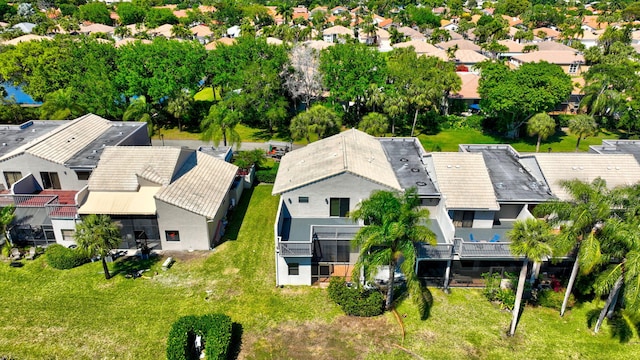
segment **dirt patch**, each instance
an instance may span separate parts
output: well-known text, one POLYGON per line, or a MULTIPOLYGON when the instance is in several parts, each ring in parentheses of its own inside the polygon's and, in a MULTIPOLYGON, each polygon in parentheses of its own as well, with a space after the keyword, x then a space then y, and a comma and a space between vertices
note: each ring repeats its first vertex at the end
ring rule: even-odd
POLYGON ((236 274, 240 271, 239 270, 238 268, 226 268, 223 272, 224 275, 229 275, 236 274))
POLYGON ((210 251, 194 251, 190 252, 186 251, 162 251, 162 259, 167 259, 165 258, 171 257, 176 260, 183 261, 188 261, 196 259, 201 259, 206 258, 213 253, 210 251))
POLYGON ((289 322, 280 324, 264 333, 257 335, 244 333, 242 341, 243 345, 238 359, 271 358, 285 358, 300 359, 304 358, 323 359, 364 359, 373 348, 378 355, 388 353, 394 350, 394 343, 399 343, 401 339, 397 324, 387 321, 386 317, 364 318, 342 316, 330 324, 311 321, 312 322, 299 323, 289 322))

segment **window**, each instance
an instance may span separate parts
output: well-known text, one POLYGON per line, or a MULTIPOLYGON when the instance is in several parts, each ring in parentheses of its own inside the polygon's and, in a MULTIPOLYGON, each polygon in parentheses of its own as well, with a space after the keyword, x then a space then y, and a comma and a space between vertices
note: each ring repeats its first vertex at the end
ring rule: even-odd
POLYGON ((4 176, 8 187, 9 188, 16 182, 22 178, 22 176, 21 172, 4 172, 4 176))
POLYGON ((288 266, 288 275, 299 275, 299 263, 289 263, 288 266))
POLYGON ((65 229, 61 230, 63 240, 68 241, 74 241, 75 231, 76 230, 68 229, 65 229))
POLYGON ((179 232, 180 231, 168 230, 166 232, 165 230, 166 240, 169 241, 180 241, 179 232))
POLYGON ((342 217, 346 217, 349 210, 349 198, 330 198, 330 216, 342 217))
POLYGON ((89 171, 76 171, 77 176, 78 180, 88 180, 91 174, 91 172, 89 171))
POLYGON ((579 64, 577 63, 572 63, 574 64, 570 64, 568 72, 570 74, 576 74, 578 72, 579 64))
POLYGON ((309 197, 302 197, 302 196, 298 198, 298 202, 301 203, 308 203, 309 201, 309 197))
POLYGON ((42 180, 43 188, 46 189, 61 189, 61 187, 57 172, 42 172, 40 173, 42 180))

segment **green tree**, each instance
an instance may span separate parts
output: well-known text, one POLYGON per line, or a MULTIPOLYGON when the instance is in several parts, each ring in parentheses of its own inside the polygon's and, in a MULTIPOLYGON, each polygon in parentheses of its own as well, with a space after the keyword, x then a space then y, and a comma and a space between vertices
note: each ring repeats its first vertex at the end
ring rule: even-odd
POLYGON ((603 260, 601 245, 608 233, 601 231, 612 217, 613 199, 610 195, 604 180, 597 178, 591 183, 586 183, 578 180, 562 181, 562 187, 570 196, 571 200, 549 202, 538 205, 534 210, 535 216, 545 216, 552 227, 561 229, 559 234, 554 237, 552 246, 555 252, 554 257, 564 256, 577 249, 577 253, 567 287, 560 314, 564 315, 571 292, 579 271, 584 275, 591 273, 603 260))
POLYGON ((57 90, 49 94, 45 97, 45 101, 40 108, 40 118, 47 120, 61 120, 77 118, 86 112, 82 106, 78 102, 75 96, 75 89, 71 88, 57 90))
POLYGON ((181 24, 175 24, 171 29, 172 38, 173 37, 179 39, 188 40, 192 40, 194 35, 188 28, 181 24))
POLYGON ((310 134, 316 134, 320 140, 321 139, 338 133, 340 128, 340 120, 336 112, 329 108, 319 104, 316 104, 307 111, 300 113, 294 117, 291 121, 290 129, 292 137, 296 140, 305 138, 309 144, 310 141, 310 134))
POLYGON ((436 240, 433 232, 427 226, 421 225, 429 219, 429 211, 424 208, 419 208, 420 202, 416 191, 413 187, 402 194, 388 191, 374 191, 368 199, 361 202, 350 216, 353 220, 364 221, 369 224, 360 229, 352 241, 352 245, 359 248, 359 256, 352 272, 352 278, 357 279, 364 273, 365 279, 370 281, 381 266, 387 266, 389 271, 386 298, 386 310, 393 309, 395 273, 398 266, 406 278, 410 293, 418 303, 422 311, 425 305, 419 282, 415 275, 416 251, 414 243, 418 242, 435 244, 436 240))
POLYGON ((79 249, 83 250, 90 256, 100 256, 102 263, 105 276, 107 280, 111 278, 106 262, 106 258, 109 254, 111 250, 118 247, 122 240, 120 235, 120 231, 116 224, 112 222, 108 215, 92 215, 85 216, 80 223, 76 224, 76 231, 74 237, 79 249))
POLYGON ((231 145, 239 145, 241 140, 240 136, 234 128, 240 123, 243 114, 234 107, 233 98, 211 106, 208 116, 201 122, 201 139, 204 141, 212 141, 217 147, 221 139, 226 147, 228 139, 231 145))
POLYGON ((149 28, 155 28, 161 25, 165 24, 169 24, 174 25, 179 23, 178 19, 169 8, 151 8, 147 10, 145 20, 145 25, 149 28))
POLYGON ((146 122, 148 127, 148 132, 151 137, 155 132, 156 128, 154 120, 154 117, 157 116, 157 112, 153 108, 152 104, 147 103, 146 99, 144 97, 140 97, 133 100, 124 112, 122 118, 123 121, 135 121, 146 122))
POLYGON ((10 240, 7 236, 7 230, 8 226, 12 223, 15 217, 15 205, 11 204, 0 208, 0 229, 2 232, 2 237, 4 244, 4 254, 5 256, 9 254, 11 245, 10 240))
POLYGON ((530 137, 531 136, 537 135, 536 152, 540 152, 539 151, 541 140, 546 140, 547 138, 555 133, 556 124, 554 119, 550 117, 547 113, 540 113, 535 115, 528 120, 527 127, 527 131, 530 137))
POLYGON ((375 112, 370 112, 369 114, 365 115, 359 123, 358 128, 368 134, 379 137, 384 135, 389 129, 389 122, 387 117, 383 114, 375 112))
POLYGON ((120 23, 123 25, 127 25, 141 23, 144 21, 146 14, 145 8, 136 4, 129 2, 119 2, 116 8, 116 12, 120 19, 120 23))
POLYGON ((113 23, 110 17, 110 12, 105 3, 99 2, 91 2, 86 4, 79 6, 78 13, 79 19, 89 21, 95 23, 106 24, 108 25, 113 23))
POLYGON ((513 255, 523 256, 524 258, 519 278, 509 335, 514 336, 519 316, 529 260, 538 263, 553 255, 553 249, 550 242, 552 236, 550 226, 544 221, 533 218, 524 220, 520 220, 514 223, 514 228, 507 232, 507 236, 511 241, 510 248, 513 255))
POLYGON ((589 136, 595 136, 599 130, 598 126, 594 120, 592 116, 581 114, 582 115, 577 115, 570 119, 569 124, 569 129, 571 133, 577 136, 576 153, 579 149, 580 140, 589 136))
POLYGON ((180 91, 169 100, 167 106, 167 110, 178 122, 178 128, 180 132, 182 129, 182 121, 186 115, 188 115, 193 105, 194 100, 191 92, 187 91, 180 91))
POLYGON ((284 23, 285 24, 290 24, 288 23, 292 20, 293 14, 293 5, 290 1, 284 1, 276 5, 276 13, 281 16, 282 16, 284 23))

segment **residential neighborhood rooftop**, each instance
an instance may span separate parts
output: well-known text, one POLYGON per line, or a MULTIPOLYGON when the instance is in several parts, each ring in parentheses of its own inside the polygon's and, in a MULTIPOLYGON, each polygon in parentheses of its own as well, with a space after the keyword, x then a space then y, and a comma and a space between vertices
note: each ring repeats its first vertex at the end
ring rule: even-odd
POLYGON ((438 195, 439 193, 426 171, 422 162, 423 155, 421 150, 422 146, 416 143, 418 139, 412 138, 380 138, 379 140, 386 154, 396 176, 402 188, 407 189, 415 187, 419 195, 438 195))
POLYGON ((601 145, 596 145, 590 146, 590 152, 594 152, 602 154, 629 154, 634 155, 636 159, 640 162, 640 140, 603 140, 601 145))
POLYGON ((65 124, 69 123, 69 121, 47 121, 35 120, 26 122, 20 125, 4 125, 0 126, 0 161, 7 154, 12 152, 18 148, 27 144, 43 136, 53 130, 65 124))

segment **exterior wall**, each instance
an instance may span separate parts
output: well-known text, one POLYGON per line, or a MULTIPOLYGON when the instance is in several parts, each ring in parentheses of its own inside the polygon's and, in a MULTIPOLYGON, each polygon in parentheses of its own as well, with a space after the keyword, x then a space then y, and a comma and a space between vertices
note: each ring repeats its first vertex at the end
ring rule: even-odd
POLYGON ((501 204, 500 206, 500 210, 497 214, 498 219, 516 219, 522 210, 523 206, 522 204, 501 204))
POLYGON ((81 221, 79 220, 70 220, 66 219, 62 220, 58 219, 52 219, 51 221, 55 237, 57 243, 67 247, 75 243, 75 241, 67 241, 63 240, 62 230, 75 230, 76 223, 81 221))
POLYGON ((285 258, 277 255, 277 265, 279 269, 277 281, 277 285, 311 285, 311 258, 285 258), (288 263, 299 263, 299 275, 288 275, 288 263))
POLYGON ((492 228, 493 226, 495 212, 491 211, 475 211, 475 214, 472 228, 492 228))
MULTIPOLYGON (((43 186, 40 172, 57 172, 62 190, 79 190, 88 184, 86 180, 78 180, 76 172, 65 167, 64 165, 55 163, 27 154, 22 154, 5 161, 1 163, 2 172, 21 172, 24 177, 31 172, 41 188, 43 186)), ((3 174, 1 180, 3 185, 8 188, 3 174)))
POLYGON ((140 127, 126 138, 121 141, 117 146, 151 146, 151 141, 148 133, 147 124, 143 124, 145 125, 140 127))
POLYGON ((446 209, 445 202, 441 201, 435 210, 429 215, 434 218, 438 221, 439 225, 444 237, 447 241, 452 243, 455 236, 455 228, 452 219, 450 218, 446 209))
MULTIPOLYGON (((158 225, 162 247, 163 250, 210 250, 210 240, 213 234, 209 230, 206 218, 202 216, 182 209, 158 200, 156 200, 156 204, 158 225), (165 231, 170 231, 174 230, 179 232, 180 241, 167 241, 165 231)), ((219 219, 214 219, 216 225, 219 219)))
POLYGON ((14 194, 32 194, 37 191, 41 190, 39 185, 32 173, 27 175, 23 176, 23 178, 13 184, 13 190, 12 188, 14 194))
POLYGON ((325 218, 329 217, 329 198, 349 198, 349 211, 353 211, 359 202, 368 198, 373 190, 387 190, 388 188, 382 185, 374 183, 366 179, 350 174, 342 174, 282 194, 282 201, 285 201, 287 207, 290 213, 292 218, 325 218), (309 203, 299 203, 298 197, 309 197, 309 203))

